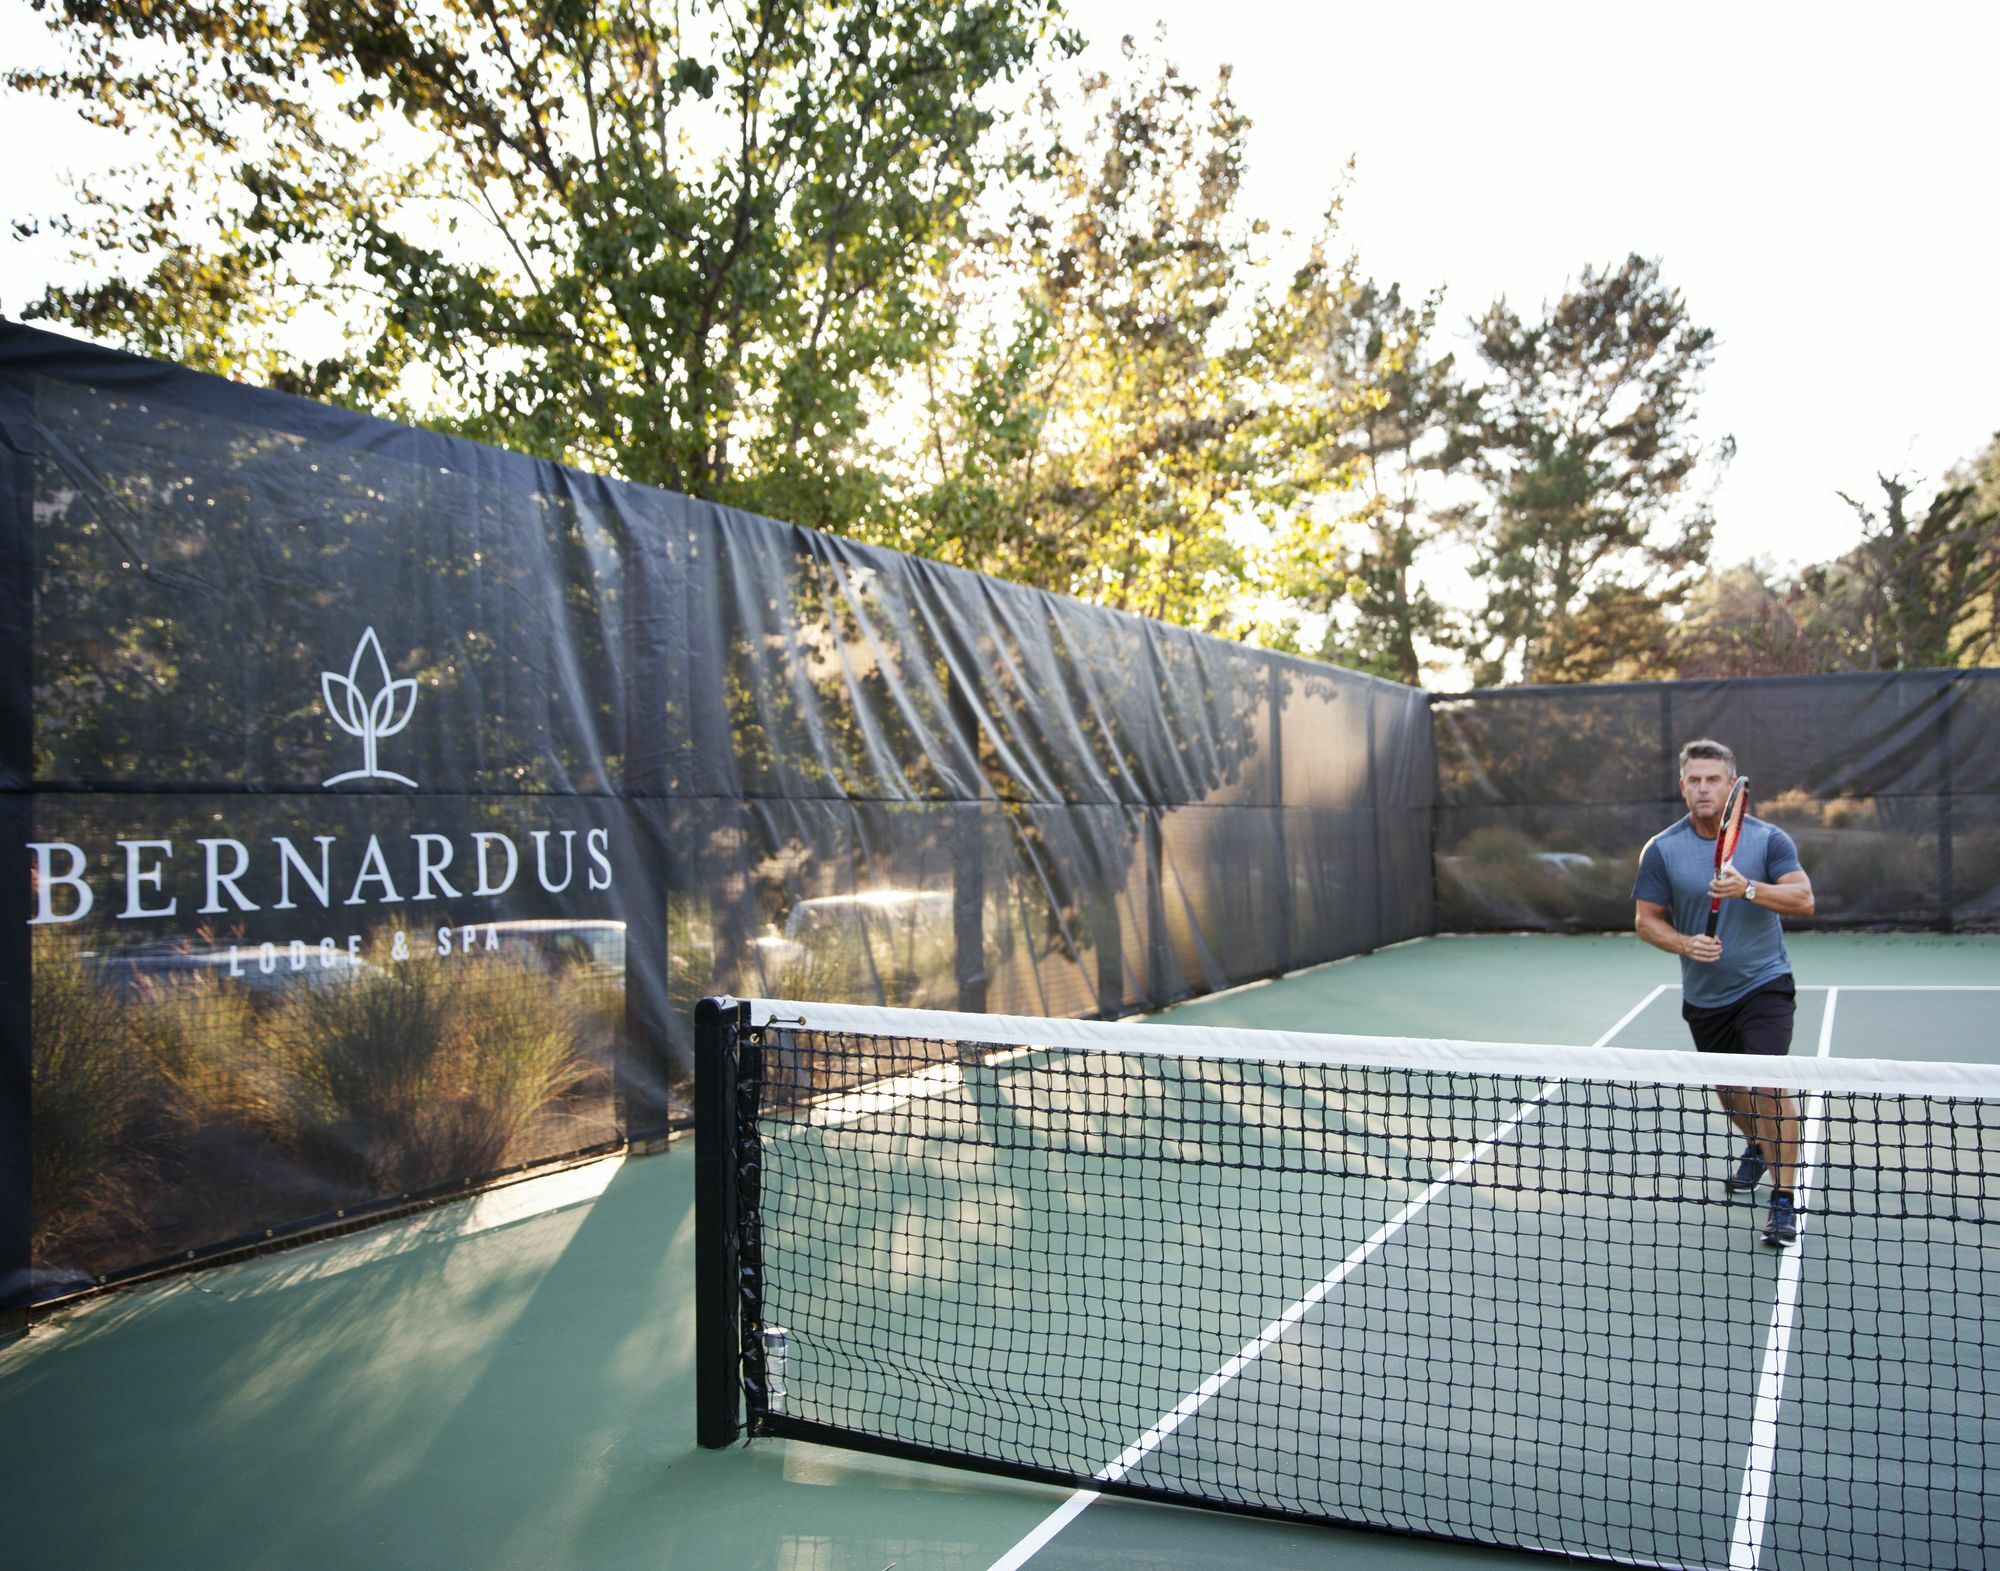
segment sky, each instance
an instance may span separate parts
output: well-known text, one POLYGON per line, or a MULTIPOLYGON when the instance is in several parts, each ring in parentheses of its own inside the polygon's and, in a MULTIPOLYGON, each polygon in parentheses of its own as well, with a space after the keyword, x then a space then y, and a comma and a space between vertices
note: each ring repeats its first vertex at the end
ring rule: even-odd
MULTIPOLYGON (((1353 157, 1342 227, 1365 272, 1415 295, 1445 287, 1444 322, 1455 331, 1500 293, 1529 315, 1589 265, 1615 264, 1632 251, 1652 256, 1720 342, 1699 411, 1706 436, 1734 435, 1739 453, 1716 494, 1718 566, 1762 555, 1784 565, 1827 559, 1856 542, 1859 524, 1837 493, 1873 493, 1878 470, 1936 481, 2000 430, 2000 206, 1994 199, 2000 5, 1902 5, 1469 3, 1299 7, 1270 0, 1068 0, 1072 19, 1106 61, 1121 35, 1166 28, 1164 51, 1200 81, 1231 63, 1237 103, 1253 119, 1244 205, 1280 228, 1309 232, 1353 157)), ((20 98, 0 101, 0 147, 33 150, 0 165, 0 221, 63 208, 65 169, 86 173, 116 152, 65 110, 20 98)), ((0 310, 13 316, 50 276, 52 252, 6 235, 0 251, 0 310)), ((25 0, 0 0, 0 60, 46 54, 41 25, 25 0)))
POLYGON ((1878 470, 1937 480, 2000 431, 2000 125, 2000 5, 1554 4, 1281 5, 1263 0, 1068 0, 1072 18, 1101 51, 1165 22, 1167 54, 1198 80, 1231 63, 1235 100, 1251 118, 1245 204, 1280 227, 1309 230, 1351 155, 1357 168, 1343 205, 1344 233, 1369 275, 1402 283, 1406 299, 1445 286, 1444 323, 1457 329, 1501 293, 1528 316, 1589 265, 1616 264, 1632 251, 1661 259, 1665 278, 1720 341, 1699 410, 1705 434, 1735 436, 1739 452, 1715 496, 1717 564, 1763 555, 1783 564, 1826 560, 1859 540, 1859 524, 1838 493, 1879 496, 1878 470))

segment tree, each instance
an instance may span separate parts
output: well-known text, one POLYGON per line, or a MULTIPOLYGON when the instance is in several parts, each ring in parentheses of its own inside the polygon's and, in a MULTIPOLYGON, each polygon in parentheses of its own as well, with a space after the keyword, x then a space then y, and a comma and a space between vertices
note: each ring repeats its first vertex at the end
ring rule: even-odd
POLYGON ((2000 509, 1980 510, 1978 483, 1969 479, 1942 487, 1918 516, 1909 502, 1915 485, 1899 476, 1878 475, 1885 499, 1880 510, 1843 493, 1862 523, 1863 542, 1840 560, 1808 570, 1802 579, 1837 624, 1842 666, 1868 670, 1940 668, 1977 664, 1998 646, 1990 602, 2000 583, 2000 509))
POLYGON ((1974 494, 1973 510, 1978 514, 2000 512, 2000 433, 1996 433, 1979 455, 1956 470, 1950 478, 1950 483, 1972 486, 1974 494))
POLYGON ((1799 619, 1806 611, 1804 589, 1763 562, 1747 562, 1715 573, 1692 588, 1674 631, 1666 670, 1679 678, 1708 679, 1808 673, 1821 669, 1814 643, 1799 619))
POLYGON ((1408 306, 1395 283, 1384 288, 1371 279, 1355 288, 1340 331, 1330 336, 1327 349, 1337 362, 1333 380, 1356 391, 1359 410, 1340 453, 1355 464, 1360 505, 1347 515, 1340 575, 1327 583, 1320 598, 1302 595, 1309 605, 1333 614, 1320 652, 1331 661, 1414 685, 1422 681, 1424 662, 1418 645, 1445 645, 1457 628, 1453 614, 1429 592, 1418 562, 1463 525, 1466 504, 1444 500, 1438 484, 1464 469, 1473 453, 1466 434, 1476 418, 1477 396, 1458 380, 1452 354, 1435 355, 1433 340, 1439 296, 1408 306))
POLYGON ((1979 664, 1996 650, 1995 601, 2000 594, 2000 439, 1978 457, 1953 469, 1945 484, 1919 506, 1917 484, 1900 476, 1880 475, 1881 507, 1845 496, 1861 523, 1862 543, 1836 559, 1783 575, 1763 563, 1747 563, 1714 574, 1695 587, 1673 632, 1668 666, 1681 677, 1719 677, 1840 671, 1934 668, 1979 664))
POLYGON ((1713 528, 1706 502, 1689 490, 1705 462, 1728 460, 1730 441, 1706 451, 1694 434, 1695 400, 1714 349, 1714 333, 1694 323, 1679 292, 1664 284, 1657 262, 1634 255, 1614 269, 1586 271, 1539 322, 1527 323, 1501 298, 1474 325, 1492 378, 1484 393, 1476 467, 1489 499, 1473 523, 1474 569, 1486 595, 1463 646, 1480 680, 1574 681, 1600 679, 1616 668, 1622 651, 1660 646, 1667 633, 1667 612, 1684 598, 1713 528))
POLYGON ((886 8, 865 0, 688 0, 683 4, 445 0, 441 3, 249 0, 222 8, 187 0, 39 0, 73 53, 66 70, 7 72, 8 86, 51 94, 167 153, 114 186, 80 192, 82 215, 52 221, 85 253, 112 258, 111 277, 51 288, 30 311, 155 354, 383 413, 423 416, 501 445, 837 528, 877 505, 882 481, 862 443, 873 399, 896 373, 923 360, 945 333, 931 279, 992 167, 980 149, 991 118, 982 97, 1046 47, 1069 48, 1054 0, 928 0, 886 8))
MULTIPOLYGON (((1976 457, 1954 470, 1947 478, 1947 484, 1971 486, 1973 495, 1968 507, 1972 518, 1990 520, 2000 516, 2000 434, 1996 434, 1976 457)), ((1967 622, 1984 627, 1987 636, 1980 659, 1991 658, 1996 642, 2000 642, 2000 585, 1989 578, 1983 595, 1974 596, 1967 610, 1967 622)), ((2000 556, 2000 539, 1992 538, 1990 532, 1981 563, 1990 567, 2000 556)))
POLYGON ((1281 641, 1286 633, 1257 607, 1280 561, 1308 552, 1324 577, 1326 530, 1312 519, 1312 500, 1351 483, 1351 468, 1328 452, 1359 408, 1353 389, 1332 386, 1322 341, 1350 286, 1319 245, 1282 290, 1261 285, 1260 226, 1239 211, 1247 120, 1231 100, 1227 70, 1207 92, 1127 38, 1125 74, 1086 79, 1074 121, 1049 87, 1014 150, 1014 200, 949 281, 965 340, 926 390, 923 464, 910 489, 910 509, 883 542, 1187 626, 1281 641))

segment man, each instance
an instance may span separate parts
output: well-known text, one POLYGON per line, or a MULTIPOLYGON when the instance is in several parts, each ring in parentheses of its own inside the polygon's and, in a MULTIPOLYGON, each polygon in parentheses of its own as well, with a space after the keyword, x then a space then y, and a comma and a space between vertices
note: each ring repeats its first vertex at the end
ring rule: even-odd
MULTIPOLYGON (((1737 772, 1733 752, 1719 742, 1703 738, 1685 744, 1680 753, 1680 792, 1689 814, 1650 840, 1643 851, 1634 888, 1636 932, 1648 943, 1682 958, 1683 1012, 1698 1051, 1784 1055, 1790 1050, 1795 1008, 1793 981, 1779 918, 1812 916, 1815 896, 1791 838, 1783 830, 1754 817, 1745 818, 1732 858, 1717 871, 1714 851, 1721 816, 1737 772), (1704 935, 1711 900, 1719 895, 1725 902, 1715 938, 1704 935)), ((1776 1247, 1797 1239, 1794 1173, 1799 1125, 1792 1098, 1777 1088, 1721 1087, 1715 1089, 1723 1108, 1748 1141, 1735 1173, 1724 1182, 1731 1191, 1751 1191, 1767 1170, 1773 1183, 1763 1239, 1776 1247)))

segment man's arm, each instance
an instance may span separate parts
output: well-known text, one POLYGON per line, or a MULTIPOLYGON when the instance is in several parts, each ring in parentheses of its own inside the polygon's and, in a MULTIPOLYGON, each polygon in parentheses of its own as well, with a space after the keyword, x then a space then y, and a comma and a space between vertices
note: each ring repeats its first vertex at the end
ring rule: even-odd
POLYGON ((1646 942, 1667 952, 1703 963, 1713 963, 1723 951, 1719 939, 1702 934, 1682 934, 1675 929, 1663 904, 1641 899, 1635 899, 1635 931, 1646 942))
MULTIPOLYGON (((1758 883, 1755 903, 1781 916, 1810 917, 1815 913, 1815 897, 1807 874, 1800 868, 1783 873, 1775 882, 1758 883)), ((1749 883, 1731 864, 1725 863, 1710 885, 1711 892, 1726 898, 1744 898, 1749 883)))

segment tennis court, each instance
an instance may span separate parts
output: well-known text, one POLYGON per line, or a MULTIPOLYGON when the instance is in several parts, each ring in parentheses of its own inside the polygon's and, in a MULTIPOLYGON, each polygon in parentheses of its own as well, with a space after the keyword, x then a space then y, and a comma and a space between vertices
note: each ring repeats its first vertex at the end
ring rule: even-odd
MULTIPOLYGON (((1106 1565, 1423 1566, 1530 1564, 1520 1553, 1195 1511, 784 1439, 704 1452, 694 1443, 694 1152, 685 1140, 654 1156, 593 1164, 350 1237, 97 1300, 0 1351, 0 1501, 21 1559, 77 1565, 1067 1567, 1106 1565)), ((1509 1109, 1407 1110, 1407 1124, 1345 1131, 1350 1167, 1381 1169, 1329 1214, 1300 1170, 1150 1200, 1142 1231, 1106 1240, 1115 1211, 1051 1184, 1069 1243, 1138 1322, 1167 1279, 1196 1274, 1238 1354, 1303 1298, 1324 1290, 1220 1389, 1128 1462, 1133 1481, 1201 1475, 1219 1491, 1302 1468, 1273 1450, 1309 1451, 1315 1489, 1362 1516, 1406 1516, 1421 1475, 1446 1481, 1452 1529, 1555 1539, 1568 1516, 1601 1516, 1587 1551, 1641 1557, 1635 1532, 1669 1523, 1683 1564, 1991 1564, 2000 1532, 1985 1497, 1994 1357, 1980 1333, 1994 1250, 1971 1222, 1927 1220, 1923 1270, 1849 1245, 1832 1273, 1811 1224, 1792 1251, 1759 1248, 1748 1201, 1691 1206, 1667 1259, 1649 1262, 1604 1215, 1633 1204, 1631 1172, 1553 1160, 1601 1097, 1563 1093, 1525 1122, 1535 1138, 1477 1148, 1509 1109), (1499 1294, 1475 1264, 1504 1226, 1510 1254, 1546 1262, 1508 1333, 1547 1361, 1540 1424, 1503 1432, 1484 1396, 1442 1413, 1404 1401, 1427 1372, 1494 1361, 1453 1349, 1450 1328, 1499 1294), (1394 1152, 1460 1146, 1454 1181, 1409 1193, 1394 1152), (1639 1371, 1643 1337, 1671 1314, 1687 1362, 1639 1371), (1553 1458, 1559 1479, 1547 1500, 1512 1470, 1553 1458), (1613 1421, 1648 1438, 1618 1454, 1591 1438, 1613 1421), (1266 1253, 1287 1259, 1283 1284, 1256 1263, 1266 1253)), ((1430 939, 1189 1006, 1173 1018, 1220 1025, 1679 1048, 1672 963, 1625 937, 1430 939)), ((2000 944, 1989 938, 1806 935, 1792 941, 1802 987, 1797 1056, 1992 1062, 2000 1035, 2000 944)), ((1142 1390, 1093 1394, 1125 1329, 1101 1309, 998 1302, 1013 1326, 1041 1317, 1075 1364, 1018 1368, 1008 1394, 1062 1407, 1103 1467, 1161 1427, 1114 1422, 1135 1404, 1163 1417, 1217 1372, 1200 1338, 1169 1346, 1142 1390)), ((1890 1170, 1832 1119, 1821 1136, 1821 1174, 1890 1170)), ((863 1336, 904 1286, 842 1282, 863 1336)), ((942 1256, 964 1235, 935 1204, 904 1247, 942 1256)), ((1994 1133, 1974 1122, 1950 1130, 1950 1159, 1970 1172, 1994 1133)), ((1297 1143, 1326 1110, 1296 1096, 1272 1126, 1297 1143)), ((797 1324, 787 1380, 800 1401, 817 1378, 797 1324)), ((884 1320, 874 1334, 888 1388, 910 1371, 884 1320)), ((1107 1169, 1045 1152, 1031 1158, 1052 1181, 1107 1169)), ((1714 1113, 1701 1171, 1727 1160, 1731 1138, 1714 1113)), ((1011 1445, 1036 1431, 996 1412, 996 1437, 1011 1445)), ((1907 1164, 1877 1192, 1915 1191, 1907 1164)), ((1849 1240, 1889 1225, 1855 1216, 1849 1240)))

